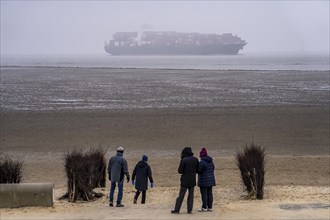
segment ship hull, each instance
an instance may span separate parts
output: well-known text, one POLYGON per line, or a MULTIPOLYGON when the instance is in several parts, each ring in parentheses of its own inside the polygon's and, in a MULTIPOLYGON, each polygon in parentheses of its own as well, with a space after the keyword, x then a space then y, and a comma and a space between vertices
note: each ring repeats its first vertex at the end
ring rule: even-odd
POLYGON ((146 45, 140 46, 115 46, 105 45, 105 51, 112 55, 237 55, 239 51, 246 45, 244 44, 222 44, 220 45, 204 45, 200 46, 196 45, 194 46, 190 45, 170 46, 163 45, 165 46, 146 45))

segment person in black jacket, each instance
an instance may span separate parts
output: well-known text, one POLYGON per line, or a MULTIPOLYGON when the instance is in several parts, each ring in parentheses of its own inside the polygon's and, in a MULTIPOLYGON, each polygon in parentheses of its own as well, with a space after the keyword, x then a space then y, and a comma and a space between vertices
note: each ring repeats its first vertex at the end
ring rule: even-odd
POLYGON ((189 147, 185 147, 182 151, 181 155, 181 159, 178 170, 178 173, 181 174, 181 180, 180 178, 181 183, 179 195, 176 200, 175 209, 170 212, 174 214, 179 214, 180 210, 186 191, 188 190, 187 207, 187 214, 191 214, 193 207, 194 192, 194 188, 196 185, 196 174, 198 173, 199 167, 199 162, 197 158, 192 155, 194 155, 191 148, 189 147))
POLYGON ((199 165, 198 185, 200 188, 201 195, 202 199, 202 208, 197 211, 203 212, 206 211, 212 211, 213 198, 212 187, 216 185, 214 171, 215 166, 214 165, 213 160, 210 156, 209 157, 205 148, 202 148, 200 152, 200 157, 201 159, 199 165))
POLYGON ((151 188, 153 188, 154 184, 152 176, 152 172, 150 167, 147 162, 149 158, 145 155, 143 155, 142 160, 137 163, 133 171, 132 178, 132 184, 135 185, 135 189, 137 190, 134 199, 134 204, 136 204, 139 196, 142 191, 142 197, 141 204, 145 204, 146 198, 146 191, 148 188, 148 177, 151 185, 151 188))

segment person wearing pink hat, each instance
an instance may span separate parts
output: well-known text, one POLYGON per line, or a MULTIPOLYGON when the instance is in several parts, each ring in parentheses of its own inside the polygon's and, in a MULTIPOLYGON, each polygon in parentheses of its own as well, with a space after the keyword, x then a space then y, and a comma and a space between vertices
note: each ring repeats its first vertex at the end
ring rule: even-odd
POLYGON ((199 163, 198 181, 198 185, 200 188, 201 195, 202 199, 202 205, 201 209, 197 210, 200 212, 212 211, 213 200, 213 196, 212 187, 216 185, 214 171, 215 165, 214 167, 213 159, 209 156, 205 147, 203 147, 200 152, 200 157, 201 159, 199 163))

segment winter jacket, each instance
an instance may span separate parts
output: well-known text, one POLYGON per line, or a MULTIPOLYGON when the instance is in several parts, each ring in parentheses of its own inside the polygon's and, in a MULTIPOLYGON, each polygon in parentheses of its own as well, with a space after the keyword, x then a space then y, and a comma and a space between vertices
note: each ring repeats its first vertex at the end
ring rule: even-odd
POLYGON ((206 156, 206 157, 201 158, 199 165, 198 185, 200 187, 207 187, 214 186, 216 185, 214 171, 214 164, 212 159, 210 156, 206 156))
POLYGON ((181 156, 182 158, 178 169, 178 173, 181 174, 181 186, 186 187, 191 187, 196 186, 196 174, 198 173, 199 167, 199 162, 197 158, 192 155, 194 155, 191 150, 191 148, 187 147, 189 148, 184 148, 184 149, 181 156))
POLYGON ((123 158, 123 153, 119 152, 117 152, 116 156, 111 157, 108 164, 108 169, 109 179, 113 182, 122 182, 125 174, 128 178, 129 176, 128 167, 127 162, 125 158, 123 158))
POLYGON ((137 163, 133 171, 132 178, 132 180, 135 180, 135 189, 139 191, 143 191, 148 189, 148 177, 150 182, 153 182, 152 173, 151 169, 147 162, 146 162, 142 160, 137 163), (136 177, 136 181, 135 179, 136 177))

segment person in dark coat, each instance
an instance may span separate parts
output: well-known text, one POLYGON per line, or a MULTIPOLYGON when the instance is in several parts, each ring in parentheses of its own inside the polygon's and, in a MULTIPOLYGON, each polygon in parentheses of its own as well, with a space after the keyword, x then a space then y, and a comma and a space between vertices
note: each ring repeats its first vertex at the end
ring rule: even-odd
POLYGON ((202 208, 197 211, 203 212, 206 211, 212 211, 213 200, 213 196, 212 187, 216 185, 214 170, 215 166, 214 165, 213 160, 209 155, 208 157, 207 150, 203 147, 200 152, 200 157, 201 159, 199 163, 198 185, 200 189, 202 200, 202 208))
POLYGON ((135 189, 137 190, 134 199, 134 204, 136 204, 139 196, 142 191, 142 197, 141 204, 145 204, 146 198, 146 191, 148 188, 148 178, 152 189, 154 185, 151 168, 147 162, 149 158, 145 155, 143 155, 142 160, 137 163, 133 171, 132 178, 132 184, 135 185, 135 189))
POLYGON ((109 179, 111 183, 109 201, 109 206, 113 207, 114 192, 117 184, 118 186, 118 194, 116 207, 124 207, 124 206, 121 202, 123 195, 124 175, 126 176, 126 179, 128 183, 130 179, 130 176, 128 170, 128 165, 126 159, 123 157, 124 149, 123 147, 119 147, 118 146, 116 155, 111 157, 108 164, 108 173, 109 179))
POLYGON ((197 158, 192 155, 194 155, 191 148, 189 147, 185 147, 182 151, 181 155, 181 159, 178 170, 178 173, 182 175, 180 181, 181 183, 179 195, 176 200, 175 209, 170 212, 174 214, 179 214, 180 210, 186 191, 188 190, 187 207, 187 214, 191 214, 193 207, 194 192, 194 188, 196 185, 196 174, 198 173, 199 167, 199 162, 197 158))

